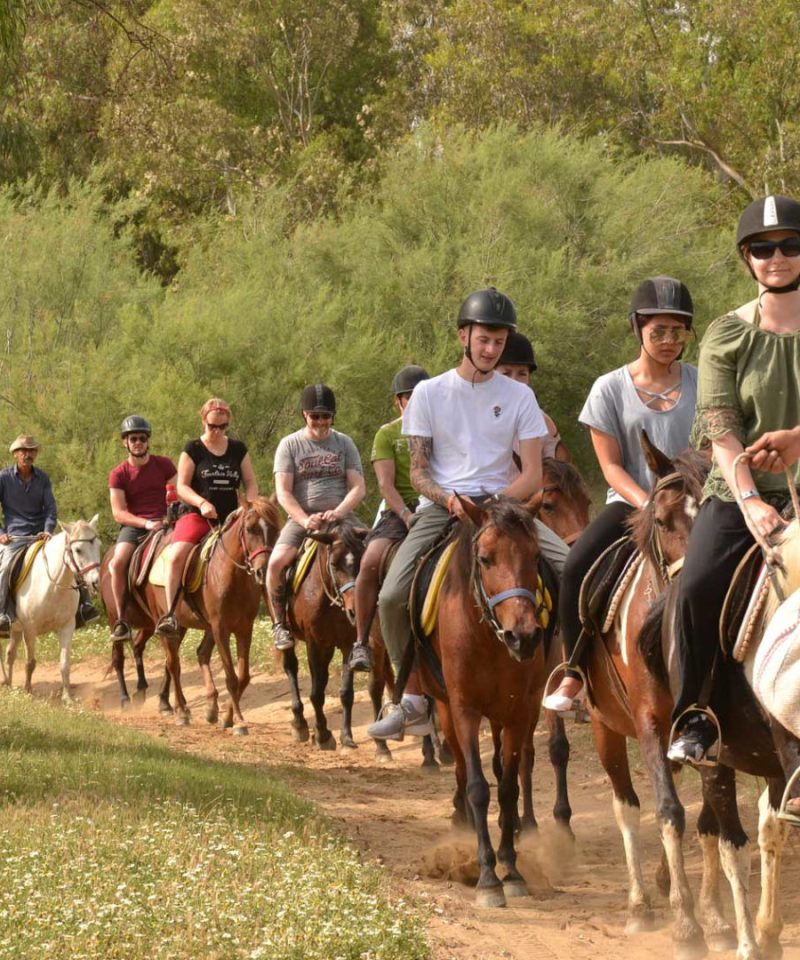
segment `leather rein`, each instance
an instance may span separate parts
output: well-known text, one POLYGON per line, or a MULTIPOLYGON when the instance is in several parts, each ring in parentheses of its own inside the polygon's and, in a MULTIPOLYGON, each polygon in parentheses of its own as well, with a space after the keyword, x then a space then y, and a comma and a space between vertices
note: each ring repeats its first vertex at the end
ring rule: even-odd
POLYGON ((252 551, 248 551, 245 534, 245 517, 247 512, 241 507, 229 516, 220 535, 218 542, 224 554, 236 568, 244 571, 256 581, 259 572, 255 569, 254 562, 260 555, 270 555, 274 548, 266 543, 252 551), (239 563, 226 547, 223 538, 236 522, 239 522, 238 541, 245 563, 239 563))
POLYGON ((73 544, 82 543, 94 543, 98 540, 97 536, 86 538, 71 539, 68 533, 64 529, 65 547, 62 556, 61 565, 71 573, 75 580, 75 584, 68 586, 62 585, 51 575, 45 551, 46 543, 42 553, 45 569, 49 580, 56 588, 77 590, 86 585, 84 575, 100 567, 100 562, 93 562, 80 567, 73 551, 73 544))

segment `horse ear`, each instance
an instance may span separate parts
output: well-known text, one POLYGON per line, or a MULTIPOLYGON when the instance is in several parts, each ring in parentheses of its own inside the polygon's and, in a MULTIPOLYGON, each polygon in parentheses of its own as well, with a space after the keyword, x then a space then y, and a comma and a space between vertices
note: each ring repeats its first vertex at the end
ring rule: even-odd
POLYGON ((63 532, 65 532, 68 536, 72 534, 72 530, 75 524, 69 523, 63 523, 59 520, 58 522, 59 526, 63 532))
POLYGON ((478 527, 482 525, 484 513, 483 509, 469 500, 462 497, 456 493, 456 496, 469 519, 478 527))
POLYGON ((668 457, 651 442, 646 430, 642 429, 640 439, 641 446, 648 466, 653 473, 659 477, 663 477, 673 472, 675 468, 672 460, 668 457))
POLYGON ((97 527, 99 519, 99 515, 97 512, 88 522, 90 527, 97 533, 97 527))
POLYGON ((306 531, 306 537, 307 537, 323 544, 330 545, 334 542, 336 538, 332 533, 320 531, 306 531))
POLYGON ((543 490, 540 490, 532 496, 524 505, 534 518, 537 518, 542 506, 544 494, 543 490))
POLYGON ((364 527, 354 528, 353 533, 357 538, 361 540, 365 540, 368 535, 371 531, 371 528, 364 527))

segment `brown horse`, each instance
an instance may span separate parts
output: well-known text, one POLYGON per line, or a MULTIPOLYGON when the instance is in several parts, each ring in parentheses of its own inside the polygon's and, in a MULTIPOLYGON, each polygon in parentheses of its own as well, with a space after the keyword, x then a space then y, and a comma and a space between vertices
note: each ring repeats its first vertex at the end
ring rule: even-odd
POLYGON ((546 457, 542 462, 543 478, 543 488, 528 501, 528 506, 540 520, 570 546, 588 525, 590 517, 591 496, 579 471, 570 463, 546 457))
MULTIPOLYGON (((188 628, 203 630, 204 636, 196 652, 205 681, 207 700, 206 721, 216 723, 218 719, 218 694, 210 667, 211 653, 216 645, 222 662, 231 701, 223 721, 223 727, 233 727, 237 735, 247 734, 247 729, 240 708, 240 700, 250 680, 249 663, 253 624, 258 613, 267 561, 279 531, 279 512, 273 498, 260 497, 229 516, 210 557, 200 588, 190 596, 182 595, 174 610, 180 629, 176 637, 161 637, 166 659, 165 677, 159 695, 161 712, 172 713, 169 698, 170 685, 174 684, 178 724, 189 723, 190 714, 180 683, 180 644, 188 628), (238 665, 234 666, 230 644, 231 632, 236 636, 238 665)), ((142 697, 147 687, 142 658, 145 644, 154 631, 154 624, 166 610, 164 588, 147 583, 128 603, 125 614, 130 623, 137 628, 133 646, 138 678, 137 693, 142 697)), ((128 699, 124 676, 124 645, 115 640, 112 650, 112 663, 119 681, 123 706, 128 699)), ((101 590, 111 620, 116 618, 108 570, 110 551, 103 560, 101 590)))
MULTIPOLYGON (((316 556, 297 593, 290 596, 288 606, 288 621, 293 637, 306 641, 311 687, 310 697, 315 713, 315 743, 321 750, 335 750, 335 740, 327 725, 324 704, 330 665, 334 652, 338 648, 343 656, 340 695, 343 711, 340 745, 353 749, 357 747, 352 734, 353 678, 348 662, 355 636, 354 587, 368 529, 352 515, 328 525, 326 529, 309 535, 319 543, 316 556)), ((299 686, 297 654, 292 648, 282 654, 283 667, 290 683, 293 716, 292 725, 295 739, 303 743, 310 738, 299 686)))
POLYGON ((442 726, 455 757, 456 788, 454 821, 471 822, 477 830, 479 875, 476 898, 480 906, 502 906, 506 897, 527 895, 526 883, 517 869, 514 842, 519 790, 518 778, 520 757, 536 711, 535 690, 544 684, 545 654, 541 621, 543 610, 537 584, 539 548, 531 511, 513 501, 500 499, 479 507, 462 500, 468 519, 461 522, 456 549, 443 585, 437 624, 431 644, 440 661, 446 690, 439 685, 424 656, 420 658, 424 689, 436 699, 442 726), (489 787, 481 766, 479 732, 483 716, 502 727, 502 771, 497 793, 501 810, 501 841, 496 858, 488 830, 489 787), (501 882, 495 870, 498 857, 507 872, 501 882))
MULTIPOLYGON (((614 813, 623 838, 629 876, 628 933, 649 928, 653 920, 652 908, 644 887, 639 849, 639 802, 630 776, 626 738, 638 739, 643 762, 653 785, 664 853, 658 884, 669 892, 674 918, 673 938, 678 956, 703 956, 707 942, 713 949, 727 949, 736 944, 736 935, 722 914, 719 890, 720 861, 732 887, 737 919, 740 960, 760 957, 747 907, 744 845, 747 841, 737 812, 734 767, 768 777, 771 801, 780 796, 780 769, 765 726, 753 710, 741 709, 729 728, 741 735, 751 732, 739 751, 722 755, 727 765, 702 769, 704 803, 697 823, 704 863, 699 905, 706 935, 695 917, 694 903, 684 868, 682 843, 686 815, 677 793, 666 751, 670 731, 673 700, 668 676, 676 671, 674 644, 667 637, 675 606, 676 584, 702 488, 707 463, 696 454, 686 454, 672 461, 651 445, 645 436, 642 443, 648 463, 657 479, 651 491, 649 505, 634 516, 632 532, 643 558, 617 611, 609 632, 590 646, 585 664, 589 682, 592 722, 598 754, 612 782, 614 813)), ((774 914, 774 883, 762 880, 762 915, 766 917, 764 943, 774 914)))

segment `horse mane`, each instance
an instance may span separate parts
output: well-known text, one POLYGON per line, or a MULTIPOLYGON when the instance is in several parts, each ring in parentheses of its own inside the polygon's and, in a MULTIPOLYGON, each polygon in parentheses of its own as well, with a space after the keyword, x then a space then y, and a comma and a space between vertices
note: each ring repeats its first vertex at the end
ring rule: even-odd
POLYGON ((587 507, 591 502, 591 495, 579 471, 571 463, 548 457, 543 459, 542 464, 545 482, 554 484, 568 499, 583 502, 587 507))
MULTIPOLYGON (((679 496, 691 495, 699 503, 706 477, 710 469, 710 464, 707 458, 693 448, 688 448, 673 460, 674 471, 680 474, 684 481, 685 489, 679 496)), ((635 544, 643 554, 652 559, 653 530, 655 523, 655 511, 651 509, 639 509, 633 513, 628 521, 628 527, 635 544)), ((660 478, 656 478, 655 483, 651 486, 650 495, 651 500, 660 478)))
POLYGON ((669 678, 666 664, 664 660, 662 645, 662 639, 668 592, 675 587, 670 583, 665 590, 659 595, 649 609, 644 622, 638 636, 638 647, 644 663, 651 676, 664 688, 669 690, 669 678))
POLYGON ((356 557, 360 557, 364 549, 364 542, 363 533, 365 526, 361 520, 351 513, 328 525, 327 529, 340 537, 346 549, 353 553, 356 557))
MULTIPOLYGON (((521 532, 533 539, 537 539, 534 517, 524 505, 513 499, 501 497, 488 500, 479 506, 488 514, 486 523, 495 526, 502 535, 511 536, 521 532)), ((459 566, 466 571, 470 571, 472 564, 472 545, 476 530, 474 524, 463 521, 458 524, 456 547, 454 557, 459 566)))
POLYGON ((271 497, 259 496, 249 503, 249 508, 255 511, 258 517, 272 527, 277 528, 281 527, 279 509, 277 504, 271 497))

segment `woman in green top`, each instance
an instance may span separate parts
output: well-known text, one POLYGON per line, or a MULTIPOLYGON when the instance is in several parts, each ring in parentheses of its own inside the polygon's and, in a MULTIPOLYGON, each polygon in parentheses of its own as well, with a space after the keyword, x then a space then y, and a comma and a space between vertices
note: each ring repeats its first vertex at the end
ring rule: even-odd
POLYGON ((357 637, 349 662, 352 670, 368 671, 372 665, 368 642, 371 626, 375 615, 379 588, 379 569, 384 552, 390 543, 403 540, 406 534, 418 502, 416 492, 410 483, 410 455, 407 438, 402 436, 402 414, 416 385, 423 380, 429 379, 429 375, 422 366, 410 365, 399 370, 392 382, 395 406, 400 416, 379 428, 375 436, 370 457, 386 508, 368 536, 355 585, 355 605, 357 637))
MULTIPOLYGON (((681 687, 675 704, 674 719, 683 718, 679 734, 667 753, 677 762, 714 763, 717 733, 715 723, 696 703, 712 666, 723 602, 735 568, 754 541, 745 521, 744 511, 760 534, 768 538, 784 526, 779 511, 790 501, 785 475, 755 471, 741 463, 734 479, 734 458, 763 434, 800 424, 800 203, 786 196, 772 196, 750 203, 740 219, 736 240, 741 256, 758 285, 758 298, 711 323, 701 344, 695 434, 700 446, 709 441, 713 451, 713 467, 706 483, 702 505, 694 525, 680 579, 678 652, 681 670, 681 687)), ((716 697, 712 690, 708 706, 714 710, 716 697)), ((795 465, 795 484, 800 480, 800 469, 795 465)))

